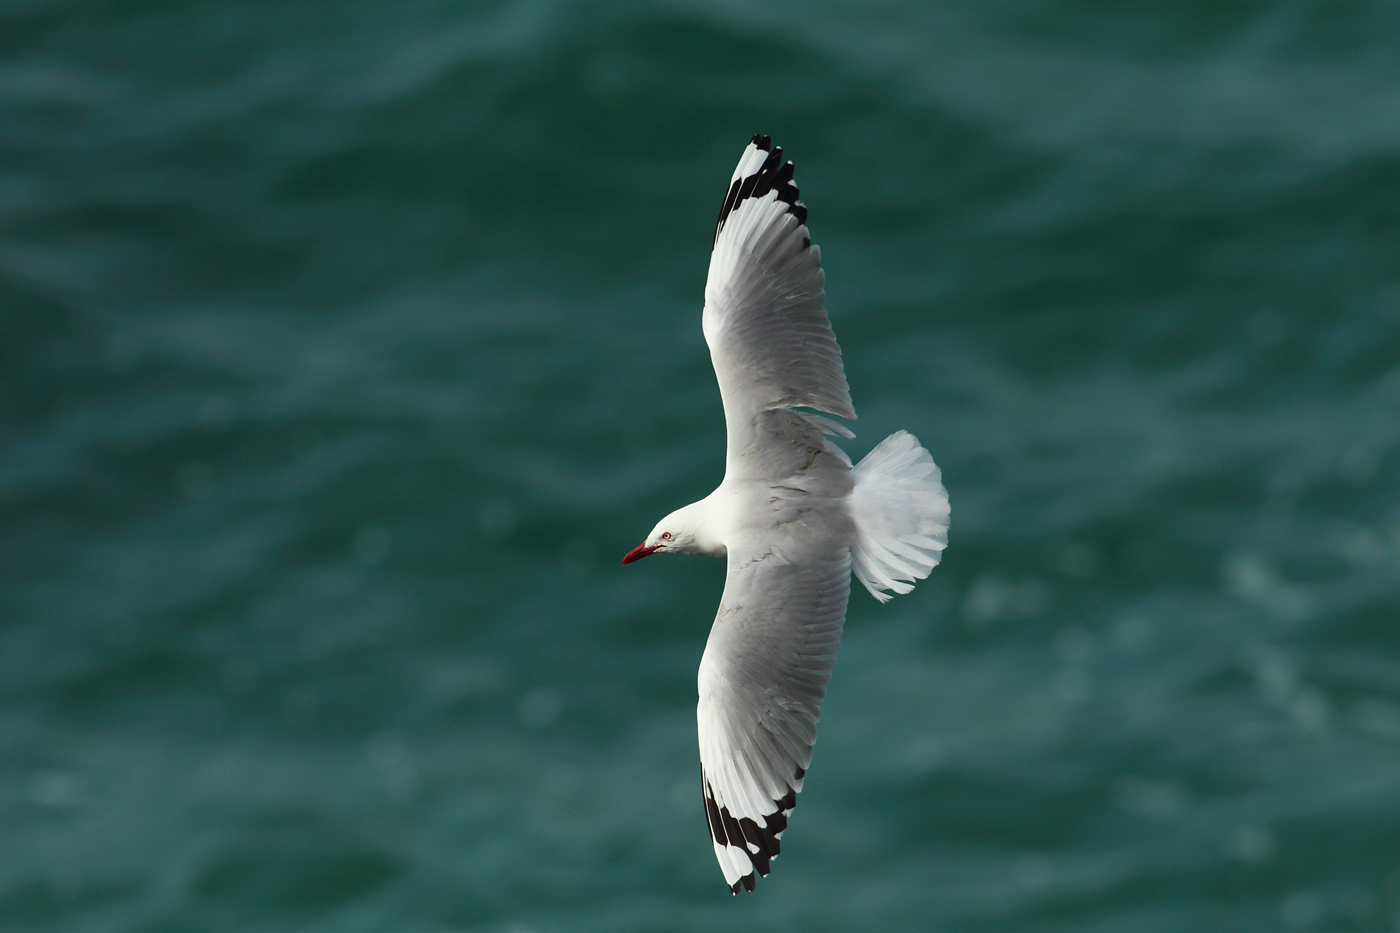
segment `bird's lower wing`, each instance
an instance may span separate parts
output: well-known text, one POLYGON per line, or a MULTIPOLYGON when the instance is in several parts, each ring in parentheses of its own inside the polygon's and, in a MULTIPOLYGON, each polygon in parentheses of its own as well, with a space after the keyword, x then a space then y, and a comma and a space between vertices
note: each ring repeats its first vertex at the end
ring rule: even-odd
POLYGON ((755 874, 766 876, 810 760, 816 725, 840 639, 850 588, 850 556, 846 547, 800 558, 758 545, 729 550, 727 583, 700 667, 698 721, 704 802, 717 859, 731 890, 753 889, 755 874))
MULTIPOLYGON (((788 444, 792 437, 772 435, 773 425, 754 423, 766 413, 801 406, 851 419, 855 418, 840 352, 825 310, 824 281, 819 249, 811 244, 806 225, 806 208, 798 203, 798 189, 792 184, 793 166, 767 136, 755 136, 740 158, 720 213, 705 293, 703 325, 721 391, 729 430, 729 468, 758 447, 788 444)), ((809 415, 792 418, 807 430, 809 415)))

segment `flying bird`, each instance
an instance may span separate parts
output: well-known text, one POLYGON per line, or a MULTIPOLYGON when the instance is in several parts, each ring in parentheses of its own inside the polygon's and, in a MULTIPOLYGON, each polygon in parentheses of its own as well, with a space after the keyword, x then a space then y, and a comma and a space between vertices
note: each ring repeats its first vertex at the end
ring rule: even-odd
POLYGON ((852 573, 881 603, 910 590, 936 566, 946 545, 950 507, 939 469, 915 437, 902 430, 885 439, 855 466, 830 437, 854 438, 852 431, 815 411, 849 420, 856 419, 837 341, 825 310, 824 274, 793 179, 794 169, 768 136, 754 135, 737 164, 719 214, 706 286, 702 325, 721 392, 728 435, 724 481, 709 495, 668 515, 622 560, 625 565, 652 554, 698 554, 727 558, 726 584, 699 668, 697 713, 703 800, 716 856, 731 891, 754 890, 756 875, 767 876, 811 760, 815 731, 844 622, 852 573))

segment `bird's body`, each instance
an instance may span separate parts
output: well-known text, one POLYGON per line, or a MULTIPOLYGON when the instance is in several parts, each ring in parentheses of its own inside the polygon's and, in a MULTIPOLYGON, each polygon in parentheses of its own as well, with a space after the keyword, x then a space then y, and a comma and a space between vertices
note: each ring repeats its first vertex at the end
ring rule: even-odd
POLYGON ((704 801, 717 859, 732 891, 754 888, 754 874, 767 875, 811 757, 817 721, 843 626, 852 572, 881 602, 910 589, 935 566, 946 543, 948 500, 932 458, 909 433, 892 434, 855 467, 829 436, 854 437, 847 428, 802 408, 855 419, 839 350, 825 312, 820 252, 810 241, 789 164, 768 137, 755 136, 740 159, 721 210, 706 288, 703 328, 723 397, 728 438, 725 479, 712 494, 665 517, 624 563, 655 553, 685 553, 727 557, 728 579, 699 669, 698 721, 704 801))

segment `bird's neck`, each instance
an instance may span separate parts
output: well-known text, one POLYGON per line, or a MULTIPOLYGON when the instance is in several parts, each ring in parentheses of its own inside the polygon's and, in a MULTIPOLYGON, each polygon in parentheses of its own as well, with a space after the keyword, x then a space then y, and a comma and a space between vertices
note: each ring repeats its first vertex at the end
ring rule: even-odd
POLYGON ((680 512, 684 517, 686 529, 693 538, 694 545, 686 550, 706 556, 723 557, 727 555, 727 548, 724 539, 728 524, 725 520, 726 513, 722 509, 723 503, 716 498, 722 493, 718 488, 714 493, 685 507, 680 512))

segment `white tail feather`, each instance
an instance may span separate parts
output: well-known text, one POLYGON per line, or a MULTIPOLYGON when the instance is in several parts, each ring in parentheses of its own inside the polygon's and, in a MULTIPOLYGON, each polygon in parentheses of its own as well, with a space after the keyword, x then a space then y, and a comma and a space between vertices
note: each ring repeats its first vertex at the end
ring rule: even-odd
POLYGON ((932 458, 913 435, 901 430, 886 438, 853 468, 855 484, 849 500, 857 536, 852 549, 853 573, 881 603, 893 598, 885 589, 901 595, 912 590, 914 581, 927 577, 940 560, 946 544, 950 509, 940 472, 932 458))

